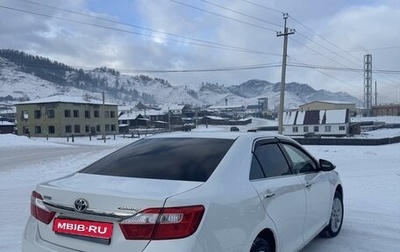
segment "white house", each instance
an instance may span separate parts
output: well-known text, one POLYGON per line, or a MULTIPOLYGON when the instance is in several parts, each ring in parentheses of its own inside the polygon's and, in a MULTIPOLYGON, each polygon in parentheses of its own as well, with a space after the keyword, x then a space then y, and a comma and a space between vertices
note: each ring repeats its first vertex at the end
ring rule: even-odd
POLYGON ((336 110, 318 110, 298 111, 294 111, 286 112, 283 119, 283 134, 291 136, 304 136, 310 134, 314 134, 320 136, 346 136, 349 131, 349 121, 350 123, 349 110, 347 109, 340 109, 336 110))

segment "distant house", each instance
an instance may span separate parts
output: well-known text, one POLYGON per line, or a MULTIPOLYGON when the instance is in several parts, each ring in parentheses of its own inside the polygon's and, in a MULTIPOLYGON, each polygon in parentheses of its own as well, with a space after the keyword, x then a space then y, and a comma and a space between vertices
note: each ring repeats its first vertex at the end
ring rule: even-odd
POLYGON ((400 104, 388 104, 386 105, 378 105, 372 106, 372 115, 375 116, 400 116, 400 104))
POLYGON ((232 105, 230 106, 210 106, 208 109, 207 107, 207 111, 212 113, 216 115, 236 116, 243 116, 245 115, 245 111, 246 109, 244 105, 232 105))
POLYGON ((100 100, 86 100, 79 97, 56 96, 46 98, 23 102, 16 104, 17 123, 18 135, 28 134, 41 137, 45 136, 62 137, 70 135, 109 134, 118 133, 118 106, 115 104, 107 103, 103 104, 100 100))
POLYGON ((119 128, 119 132, 124 133, 128 133, 129 129, 142 127, 147 128, 149 123, 149 119, 145 118, 140 112, 135 112, 137 113, 126 113, 121 115, 118 119, 119 128))
POLYGON ((246 110, 246 112, 245 110, 247 116, 257 117, 261 117, 262 115, 263 110, 263 106, 258 104, 256 105, 247 105, 246 110))
POLYGON ((10 122, 14 122, 16 117, 16 109, 14 105, 4 104, 0 104, 0 118, 2 118, 2 119, 10 122))
POLYGON ((314 101, 299 106, 299 110, 301 111, 318 110, 335 110, 348 109, 350 114, 350 116, 354 116, 356 113, 356 104, 351 102, 331 101, 314 101))
POLYGON ((0 134, 3 134, 14 133, 15 129, 15 123, 12 123, 5 120, 2 120, 2 118, 0 118, 0 134))
POLYGON ((283 134, 291 136, 306 136, 310 135, 327 136, 346 136, 349 132, 349 122, 350 124, 349 109, 340 109, 338 110, 319 110, 297 111, 286 112, 283 119, 283 134))

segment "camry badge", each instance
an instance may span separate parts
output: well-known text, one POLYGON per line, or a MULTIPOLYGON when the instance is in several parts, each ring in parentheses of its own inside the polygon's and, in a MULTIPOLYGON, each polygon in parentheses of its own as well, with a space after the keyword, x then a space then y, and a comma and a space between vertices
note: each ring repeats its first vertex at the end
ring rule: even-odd
POLYGON ((74 203, 74 207, 75 211, 80 212, 84 212, 88 207, 88 203, 85 199, 81 198, 77 199, 74 203))

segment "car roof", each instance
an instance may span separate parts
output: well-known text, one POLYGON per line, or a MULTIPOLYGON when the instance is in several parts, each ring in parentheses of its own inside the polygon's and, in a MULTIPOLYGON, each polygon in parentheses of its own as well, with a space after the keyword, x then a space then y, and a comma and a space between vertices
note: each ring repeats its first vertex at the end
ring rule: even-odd
POLYGON ((180 132, 164 133, 151 136, 150 138, 204 138, 227 139, 231 139, 233 140, 239 138, 245 138, 251 140, 251 139, 266 138, 272 138, 289 139, 288 137, 281 135, 269 132, 264 131, 254 132, 235 132, 226 131, 228 132, 218 131, 193 131, 191 132, 180 132))

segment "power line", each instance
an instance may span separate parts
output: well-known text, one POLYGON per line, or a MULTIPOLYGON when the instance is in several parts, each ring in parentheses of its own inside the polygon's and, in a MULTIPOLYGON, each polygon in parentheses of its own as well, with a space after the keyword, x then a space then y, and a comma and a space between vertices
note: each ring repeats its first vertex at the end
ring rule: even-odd
POLYGON ((230 17, 217 13, 200 8, 189 4, 184 3, 174 0, 170 0, 170 1, 187 7, 204 12, 210 14, 224 18, 230 20, 234 21, 251 26, 262 29, 274 32, 276 32, 275 30, 262 26, 251 23, 237 19, 230 17))
POLYGON ((279 56, 281 55, 259 51, 242 48, 230 45, 227 45, 219 43, 203 40, 175 34, 169 32, 161 31, 153 29, 132 24, 124 22, 117 21, 105 18, 95 16, 66 9, 48 5, 28 0, 18 0, 20 1, 29 3, 35 5, 58 10, 91 18, 98 20, 109 22, 134 28, 140 29, 157 33, 166 35, 183 39, 188 40, 219 46, 225 47, 241 51, 242 50, 245 52, 260 54, 266 54, 275 56, 279 56))
MULTIPOLYGON (((301 63, 302 64, 296 64, 290 63, 292 64, 288 64, 288 66, 299 67, 310 68, 317 69, 321 69, 337 71, 341 71, 358 72, 362 72, 365 70, 362 68, 353 68, 343 67, 327 66, 317 65, 301 63)), ((392 70, 379 69, 375 70, 372 70, 373 73, 379 73, 396 74, 400 74, 400 70, 392 70)))
MULTIPOLYGON (((351 52, 346 51, 342 48, 328 40, 312 30, 312 29, 307 26, 291 16, 290 17, 291 19, 321 39, 325 41, 336 48, 337 48, 343 52, 347 54, 346 55, 350 56, 358 61, 361 60, 350 53, 351 52)), ((360 66, 360 64, 353 61, 340 55, 332 50, 331 50, 320 44, 311 39, 310 39, 306 36, 305 36, 300 33, 298 33, 299 35, 304 37, 305 38, 318 45, 332 53, 358 66, 360 66)), ((380 74, 377 74, 377 76, 378 76, 385 79, 389 81, 394 81, 380 74)), ((387 85, 391 85, 381 81, 380 82, 387 85)), ((399 80, 400 80, 400 78, 396 77, 395 78, 399 80)))
MULTIPOLYGON (((331 75, 319 70, 320 69, 315 68, 311 68, 314 70, 322 74, 331 78, 340 82, 348 84, 350 87, 351 85, 351 84, 334 76, 331 75)), ((300 63, 301 64, 306 65, 306 64, 292 57, 290 58, 300 63)))
POLYGON ((285 13, 285 12, 278 10, 268 7, 267 7, 263 5, 258 4, 247 0, 242 0, 242 1, 255 6, 260 7, 267 10, 275 12, 282 14, 285 13))
MULTIPOLYGON (((338 78, 321 71, 320 70, 344 71, 353 72, 364 72, 364 69, 358 68, 350 68, 342 67, 326 66, 314 65, 303 63, 293 58, 291 58, 300 63, 296 64, 290 63, 287 65, 290 67, 307 68, 312 69, 321 73, 327 76, 337 80, 341 82, 346 83, 350 85, 348 82, 338 79, 338 78)), ((380 69, 382 70, 372 70, 373 73, 376 73, 389 72, 393 74, 400 74, 400 71, 390 70, 384 70, 380 69)), ((381 82, 383 84, 396 88, 400 88, 400 85, 398 86, 392 84, 381 82)))
POLYGON ((271 53, 253 50, 232 46, 205 41, 201 41, 203 43, 197 43, 175 39, 170 38, 166 38, 153 35, 132 31, 96 24, 76 20, 67 18, 59 17, 27 10, 25 10, 4 6, 0 5, 0 9, 1 8, 13 11, 25 13, 39 16, 52 19, 56 19, 69 22, 90 26, 121 32, 137 35, 153 38, 163 39, 176 42, 189 44, 192 45, 205 47, 218 49, 227 50, 245 53, 262 54, 274 56, 279 56, 281 55, 271 53))
POLYGON ((242 12, 237 11, 229 8, 227 8, 221 5, 210 2, 206 0, 201 0, 206 3, 220 8, 243 16, 266 23, 279 27, 281 27, 281 25, 274 23, 271 22, 267 20, 263 19, 248 15, 242 12))
POLYGON ((167 70, 162 70, 140 69, 115 69, 122 72, 143 73, 186 73, 207 72, 223 72, 234 71, 249 70, 253 70, 271 68, 280 67, 281 63, 277 62, 279 63, 273 63, 254 65, 240 66, 222 67, 218 68, 198 69, 189 69, 167 70))

